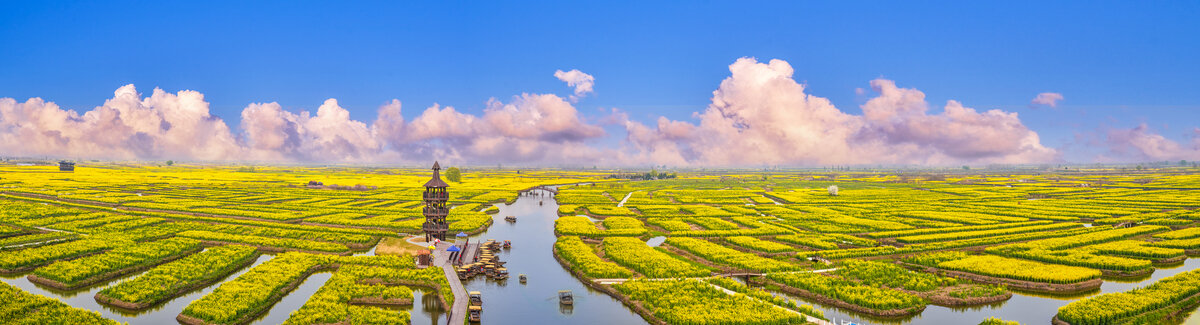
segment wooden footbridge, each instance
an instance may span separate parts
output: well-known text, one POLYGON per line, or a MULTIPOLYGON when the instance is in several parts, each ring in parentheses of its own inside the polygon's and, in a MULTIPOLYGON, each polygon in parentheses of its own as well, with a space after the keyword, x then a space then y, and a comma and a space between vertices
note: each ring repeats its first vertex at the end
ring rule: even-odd
POLYGON ((555 195, 557 195, 559 191, 555 188, 549 186, 541 185, 542 186, 538 186, 527 189, 523 191, 520 192, 524 193, 528 193, 532 194, 534 190, 540 190, 549 192, 555 195))

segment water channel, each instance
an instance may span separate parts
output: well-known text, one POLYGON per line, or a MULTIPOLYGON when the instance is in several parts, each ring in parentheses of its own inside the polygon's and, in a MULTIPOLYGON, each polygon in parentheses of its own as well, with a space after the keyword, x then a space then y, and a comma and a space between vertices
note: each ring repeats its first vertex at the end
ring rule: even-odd
MULTIPOLYGON (((496 253, 506 264, 512 279, 497 281, 480 276, 463 283, 468 291, 481 291, 484 299, 483 322, 491 324, 646 324, 645 320, 608 295, 588 288, 560 265, 553 257, 554 227, 558 206, 548 191, 534 190, 532 195, 522 195, 512 204, 496 204, 500 211, 493 215, 493 225, 483 233, 468 237, 473 242, 489 239, 512 241, 512 248, 496 253), (568 307, 559 305, 556 294, 560 290, 571 290, 575 298, 575 306, 568 307), (517 280, 518 274, 526 274, 529 280, 524 285, 517 280), (512 215, 519 219, 514 223, 506 222, 503 217, 512 215)), ((819 304, 803 298, 793 298, 813 305, 838 325, 848 321, 857 324, 977 324, 990 316, 1027 324, 1048 324, 1058 308, 1079 299, 1103 293, 1120 292, 1146 286, 1166 277, 1200 268, 1200 259, 1189 259, 1178 265, 1157 268, 1150 276, 1133 280, 1105 280, 1100 290, 1071 296, 1061 296, 1016 292, 1009 301, 981 306, 953 308, 930 305, 921 313, 913 317, 898 319, 881 319, 819 304)), ((0 276, 1 281, 32 293, 54 298, 74 307, 95 311, 107 318, 131 324, 176 324, 175 317, 191 302, 209 293, 222 283, 231 280, 274 256, 262 255, 250 266, 237 271, 218 282, 140 312, 131 312, 99 304, 92 296, 104 288, 138 276, 140 272, 75 291, 65 292, 30 282, 24 274, 0 276)), ((332 276, 330 272, 315 273, 251 324, 278 324, 283 322, 332 276)), ((414 305, 392 309, 409 311, 414 324, 440 325, 446 322, 445 311, 438 305, 436 297, 414 288, 414 305)), ((1200 316, 1193 312, 1180 321, 1166 321, 1162 324, 1200 324, 1200 316)), ((375 255, 373 249, 354 255, 375 255)), ((653 238, 650 244, 660 244, 663 238, 653 238)))
MULTIPOLYGON (((511 276, 508 280, 496 281, 480 276, 463 283, 468 291, 481 291, 484 300, 482 317, 483 323, 494 324, 647 324, 642 318, 628 309, 619 301, 601 292, 593 290, 583 284, 557 262, 553 256, 552 247, 556 240, 554 233, 554 222, 557 217, 558 206, 548 191, 534 190, 532 195, 522 195, 512 204, 496 204, 500 211, 493 216, 494 224, 485 232, 468 238, 472 241, 495 239, 499 241, 511 240, 512 248, 498 253, 497 257, 504 261, 511 276), (560 306, 557 297, 558 290, 571 290, 576 301, 572 307, 560 306), (517 276, 522 273, 528 276, 527 284, 519 283, 517 276), (509 223, 504 220, 505 216, 517 216, 517 222, 509 223)), ((427 324, 417 321, 415 314, 413 324, 427 324)))

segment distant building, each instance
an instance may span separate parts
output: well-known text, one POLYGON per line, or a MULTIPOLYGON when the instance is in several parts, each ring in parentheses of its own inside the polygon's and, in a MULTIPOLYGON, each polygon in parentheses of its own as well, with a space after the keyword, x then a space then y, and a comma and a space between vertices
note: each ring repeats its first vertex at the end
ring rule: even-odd
POLYGON ((64 161, 60 161, 59 164, 60 171, 68 171, 73 172, 75 168, 75 163, 73 162, 64 161))

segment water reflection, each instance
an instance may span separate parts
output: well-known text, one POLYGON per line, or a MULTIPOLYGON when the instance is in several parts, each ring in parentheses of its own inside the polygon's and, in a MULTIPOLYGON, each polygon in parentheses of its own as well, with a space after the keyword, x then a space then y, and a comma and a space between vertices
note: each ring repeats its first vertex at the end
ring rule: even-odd
POLYGON ((411 324, 424 324, 437 325, 445 322, 445 311, 442 307, 436 294, 428 294, 422 289, 414 288, 414 302, 419 302, 421 306, 416 305, 405 307, 409 309, 411 320, 411 324))
POLYGON ((355 252, 351 255, 353 256, 375 256, 376 249, 377 249, 379 244, 378 241, 375 245, 371 246, 368 250, 361 252, 355 252))
POLYGON ((659 236, 648 239, 646 242, 647 245, 651 247, 657 247, 661 245, 661 244, 665 242, 666 238, 665 236, 659 236))

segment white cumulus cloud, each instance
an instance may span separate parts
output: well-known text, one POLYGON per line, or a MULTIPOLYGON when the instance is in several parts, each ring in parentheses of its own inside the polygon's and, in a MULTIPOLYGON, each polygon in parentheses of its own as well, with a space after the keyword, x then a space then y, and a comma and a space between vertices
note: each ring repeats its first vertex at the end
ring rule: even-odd
MULTIPOLYGON (((825 98, 807 93, 806 85, 794 81, 792 65, 779 59, 763 62, 743 57, 729 66, 730 75, 719 83, 707 107, 688 121, 658 117, 649 125, 629 119, 625 112, 615 109, 597 122, 580 113, 573 103, 593 91, 594 77, 578 70, 556 71, 555 76, 575 88, 572 96, 524 93, 505 100, 493 98, 482 104, 482 112, 471 113, 435 104, 406 119, 399 99, 379 106, 374 122, 355 121, 336 99, 328 99, 313 112, 303 110, 289 111, 277 102, 248 104, 241 112, 238 132, 231 131, 224 121, 210 113, 202 93, 186 90, 173 94, 157 89, 143 99, 132 85, 121 87, 104 104, 80 114, 35 97, 23 102, 0 97, 0 151, 9 156, 38 156, 121 159, 365 163, 413 163, 436 159, 452 164, 600 165, 755 166, 763 165, 894 164, 1019 163, 1057 161, 1059 153, 1042 145, 1037 133, 1027 128, 1016 113, 997 110, 976 110, 951 99, 934 112, 920 90, 901 87, 888 79, 873 79, 860 115, 847 113, 825 98), (600 124, 624 126, 624 140, 612 141, 600 124)), ((1200 150, 1200 134, 1189 148, 1146 132, 1143 128, 1109 134, 1115 148, 1150 157, 1194 157, 1200 150)))
POLYGON ((208 104, 201 93, 193 91, 183 91, 173 94, 155 88, 150 97, 141 98, 133 84, 116 89, 113 98, 106 100, 104 104, 82 114, 69 110, 63 110, 55 104, 38 98, 33 98, 21 103, 11 98, 0 98, 0 151, 9 155, 120 159, 165 159, 175 157, 185 157, 201 160, 224 160, 237 159, 244 153, 244 149, 232 135, 224 121, 210 114, 208 104))
POLYGON ((743 58, 730 65, 731 76, 722 81, 706 111, 697 113, 699 124, 659 119, 655 129, 634 121, 627 121, 629 159, 642 159, 659 163, 734 166, 773 164, 819 165, 824 164, 893 163, 943 164, 961 162, 1038 162, 1056 159, 1056 151, 1041 145, 1038 135, 1024 126, 1016 114, 995 110, 981 112, 949 100, 941 114, 929 114, 924 93, 917 90, 897 87, 892 80, 878 79, 871 82, 872 89, 879 94, 862 105, 863 116, 848 114, 838 109, 827 99, 805 93, 805 86, 792 79, 793 69, 786 61, 774 60, 763 63, 751 58, 743 58))
POLYGON ((565 72, 557 69, 554 76, 560 80, 567 83, 569 86, 574 87, 574 94, 570 96, 571 101, 574 102, 588 94, 593 92, 594 80, 595 80, 593 76, 576 69, 565 72))
POLYGON ((1200 160, 1200 128, 1194 128, 1189 136, 1191 143, 1183 144, 1167 138, 1150 130, 1148 126, 1143 123, 1134 128, 1126 129, 1112 129, 1107 132, 1107 145, 1112 155, 1118 159, 1133 160, 1200 160))

